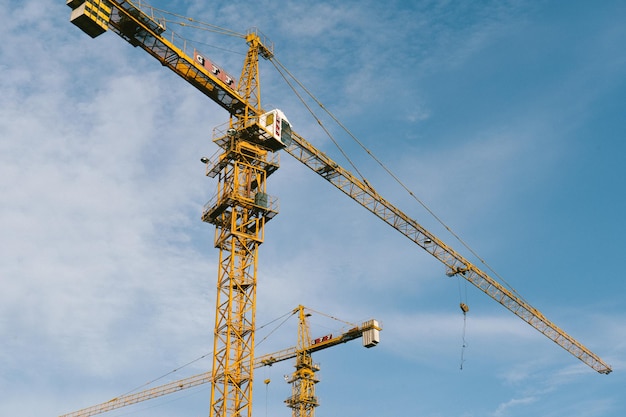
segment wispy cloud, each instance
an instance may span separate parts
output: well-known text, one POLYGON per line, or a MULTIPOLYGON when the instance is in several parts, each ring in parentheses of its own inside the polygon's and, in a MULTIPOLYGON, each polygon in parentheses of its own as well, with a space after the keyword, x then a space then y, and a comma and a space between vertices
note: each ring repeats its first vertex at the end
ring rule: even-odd
POLYGON ((505 403, 499 405, 497 409, 493 412, 492 416, 497 417, 504 417, 508 415, 510 410, 514 408, 522 408, 527 405, 532 404, 538 400, 534 397, 527 397, 523 398, 518 398, 512 399, 505 403))

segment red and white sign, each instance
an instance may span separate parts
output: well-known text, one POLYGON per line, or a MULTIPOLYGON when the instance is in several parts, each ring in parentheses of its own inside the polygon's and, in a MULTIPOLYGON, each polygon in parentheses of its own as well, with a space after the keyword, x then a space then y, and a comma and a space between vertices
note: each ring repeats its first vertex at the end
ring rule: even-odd
POLYGON ((279 115, 277 113, 275 120, 275 127, 274 132, 277 139, 280 139, 281 135, 281 119, 279 115))
POLYGON ((316 344, 328 341, 328 340, 332 339, 332 334, 328 334, 330 335, 327 335, 314 339, 313 344, 316 344))
POLYGON ((213 63, 207 58, 194 50, 194 60, 201 65, 218 78, 227 85, 234 88, 235 84, 235 79, 232 77, 221 68, 213 63))

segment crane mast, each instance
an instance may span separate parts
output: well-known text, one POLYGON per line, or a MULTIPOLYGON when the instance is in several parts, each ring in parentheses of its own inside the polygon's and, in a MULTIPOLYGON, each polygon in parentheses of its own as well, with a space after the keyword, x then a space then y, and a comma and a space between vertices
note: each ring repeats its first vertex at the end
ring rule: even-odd
POLYGON ((250 33, 247 38, 250 47, 243 68, 238 88, 246 105, 242 114, 236 114, 226 135, 215 139, 223 150, 218 163, 208 170, 208 174, 218 174, 218 188, 214 204, 207 207, 202 216, 202 220, 215 226, 214 246, 219 249, 219 258, 214 336, 210 417, 244 416, 251 417, 256 301, 257 277, 257 254, 259 245, 263 243, 265 223, 278 214, 274 199, 270 203, 266 188, 266 177, 278 168, 278 164, 268 160, 268 151, 252 143, 259 141, 257 129, 246 129, 260 111, 260 92, 258 74, 258 56, 269 51, 256 33, 250 33))
POLYGON ((270 165, 267 160, 267 152, 231 134, 228 147, 221 156, 223 166, 218 175, 219 181, 215 204, 207 206, 201 219, 216 226, 214 244, 219 250, 219 258, 213 357, 213 367, 211 401, 211 416, 219 417, 234 416, 251 416, 252 382, 253 375, 257 272, 257 247, 262 243, 265 223, 278 212, 267 203, 266 185, 267 169, 270 165))
POLYGON ((310 330, 307 321, 309 314, 305 313, 304 309, 301 305, 298 312, 299 316, 298 339, 298 350, 296 358, 295 371, 287 382, 292 383, 292 395, 285 400, 285 404, 292 409, 292 417, 314 417, 314 408, 319 405, 318 400, 315 394, 315 386, 319 381, 316 376, 316 372, 320 369, 314 363, 310 352, 306 350, 306 346, 311 345, 311 339, 310 330))
POLYGON ((266 179, 279 167, 277 150, 284 150, 444 264, 448 276, 459 275, 597 372, 608 375, 612 369, 596 355, 545 317, 542 313, 459 254, 381 196, 364 180, 357 178, 290 129, 289 123, 280 111, 265 112, 261 107, 258 57, 273 58, 273 49, 253 30, 245 36, 249 48, 236 90, 232 79, 223 75, 217 66, 209 67, 194 53, 188 53, 172 31, 170 39, 165 37, 165 24, 147 9, 127 0, 65 0, 72 9, 71 22, 94 38, 110 29, 135 47, 141 48, 230 113, 231 117, 228 129, 215 136, 214 141, 223 151, 215 161, 207 161, 207 176, 218 177, 218 192, 203 209, 202 220, 216 226, 214 244, 220 250, 218 274, 211 403, 211 417, 251 416, 257 274, 257 251, 264 238, 264 225, 278 213, 277 200, 266 193, 266 179))

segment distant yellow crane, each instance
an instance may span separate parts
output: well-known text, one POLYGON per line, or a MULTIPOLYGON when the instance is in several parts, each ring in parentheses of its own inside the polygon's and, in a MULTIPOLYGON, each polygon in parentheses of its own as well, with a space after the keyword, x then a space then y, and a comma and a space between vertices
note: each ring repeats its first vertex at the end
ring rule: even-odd
POLYGON ((590 350, 546 318, 543 314, 439 239, 385 199, 366 182, 343 168, 291 129, 291 124, 280 110, 265 111, 261 106, 258 58, 273 59, 273 47, 255 30, 241 36, 249 46, 239 81, 197 51, 189 52, 177 44, 176 33, 167 30, 164 20, 158 18, 152 8, 138 1, 118 0, 66 0, 72 11, 70 21, 94 38, 110 29, 134 46, 142 49, 222 107, 231 115, 228 128, 213 139, 223 151, 216 160, 203 159, 207 166, 207 175, 218 178, 218 193, 205 207, 201 219, 216 226, 214 245, 220 250, 218 275, 210 417, 251 417, 252 382, 253 378, 257 271, 257 249, 264 239, 264 227, 278 212, 277 200, 266 192, 266 179, 279 167, 277 150, 284 150, 444 264, 448 276, 460 276, 502 305, 574 356, 599 373, 608 374, 612 369, 590 350))
MULTIPOLYGON (((371 319, 360 324, 351 324, 349 328, 337 335, 327 335, 314 339, 310 339, 310 326, 307 319, 311 314, 307 308, 301 305, 293 310, 292 314, 298 314, 299 319, 298 328, 298 342, 295 346, 255 358, 254 368, 269 366, 289 359, 296 358, 296 370, 289 381, 292 385, 292 395, 285 401, 292 410, 293 417, 305 416, 313 417, 313 410, 317 403, 313 384, 317 382, 313 375, 320 367, 313 364, 310 354, 360 338, 364 347, 369 348, 376 346, 380 340, 380 332, 382 327, 377 320, 371 319)), ((59 417, 88 417, 104 413, 152 399, 209 383, 212 381, 212 372, 209 371, 138 392, 120 396, 105 402, 73 412, 65 414, 59 417)))
POLYGON ((313 363, 311 353, 351 340, 358 337, 362 337, 364 347, 369 348, 376 346, 379 342, 379 332, 381 328, 376 320, 370 320, 359 326, 354 326, 346 332, 334 337, 330 334, 316 339, 311 339, 310 328, 307 319, 311 314, 306 312, 304 306, 299 306, 297 310, 299 316, 298 337, 298 343, 296 347, 296 359, 295 370, 287 382, 292 383, 292 394, 284 401, 292 410, 292 417, 313 417, 315 408, 319 405, 315 390, 315 386, 319 381, 316 376, 316 372, 320 370, 319 365, 313 363))

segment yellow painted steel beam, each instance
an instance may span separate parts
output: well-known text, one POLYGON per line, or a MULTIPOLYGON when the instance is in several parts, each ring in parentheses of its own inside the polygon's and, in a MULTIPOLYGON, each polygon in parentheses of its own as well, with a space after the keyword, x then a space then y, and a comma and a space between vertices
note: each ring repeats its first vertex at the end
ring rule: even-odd
POLYGON ((219 259, 213 356, 211 400, 210 417, 252 416, 252 385, 253 379, 258 247, 263 241, 267 210, 263 210, 257 203, 257 196, 266 195, 267 152, 246 142, 245 137, 233 137, 220 158, 225 162, 220 170, 216 205, 221 211, 212 215, 202 215, 203 219, 216 226, 214 246, 219 249, 219 259))
POLYGON ((608 374, 612 371, 611 367, 578 341, 547 319, 542 313, 498 282, 428 231, 417 222, 382 197, 368 184, 341 167, 326 155, 296 133, 292 131, 292 143, 284 150, 324 178, 355 201, 405 236, 445 265, 447 275, 458 274, 574 356, 599 373, 608 374))

